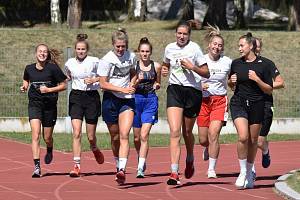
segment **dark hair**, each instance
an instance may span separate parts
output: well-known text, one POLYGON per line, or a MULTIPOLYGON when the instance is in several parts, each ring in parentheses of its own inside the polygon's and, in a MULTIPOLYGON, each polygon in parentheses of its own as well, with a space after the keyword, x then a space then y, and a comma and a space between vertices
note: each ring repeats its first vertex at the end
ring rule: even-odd
POLYGON ((253 46, 252 51, 255 52, 256 52, 257 45, 256 42, 256 38, 252 36, 252 33, 250 32, 246 33, 248 34, 242 35, 239 39, 239 40, 241 39, 245 39, 248 44, 252 44, 253 46))
POLYGON ((128 49, 128 36, 126 30, 127 29, 122 28, 118 28, 118 30, 112 33, 112 44, 114 44, 116 40, 124 40, 126 44, 126 49, 128 49))
POLYGON ((88 35, 87 34, 79 33, 81 34, 77 34, 76 38, 75 47, 76 49, 77 44, 81 42, 83 42, 86 46, 87 50, 89 50, 89 44, 87 40, 88 39, 88 35))
POLYGON ((52 49, 54 48, 49 49, 49 48, 46 44, 42 43, 40 44, 38 44, 35 49, 35 52, 37 52, 37 51, 40 46, 43 46, 47 48, 48 53, 46 61, 50 63, 51 63, 55 64, 59 66, 59 65, 61 61, 61 57, 62 51, 56 50, 58 49, 52 49))
POLYGON ((177 26, 176 29, 176 33, 179 27, 186 27, 188 29, 188 33, 191 34, 191 26, 189 22, 185 21, 180 21, 177 26))
POLYGON ((148 39, 147 37, 143 37, 142 39, 141 37, 138 47, 138 52, 140 49, 141 45, 145 44, 149 45, 150 49, 150 52, 152 52, 152 45, 148 39))

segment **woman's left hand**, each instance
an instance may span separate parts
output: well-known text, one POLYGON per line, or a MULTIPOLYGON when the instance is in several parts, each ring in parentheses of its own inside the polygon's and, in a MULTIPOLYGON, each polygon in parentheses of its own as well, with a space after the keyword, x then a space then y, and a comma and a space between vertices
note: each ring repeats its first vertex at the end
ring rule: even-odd
POLYGON ((249 70, 248 75, 249 79, 255 81, 256 83, 259 79, 259 78, 256 73, 255 71, 251 70, 249 70))

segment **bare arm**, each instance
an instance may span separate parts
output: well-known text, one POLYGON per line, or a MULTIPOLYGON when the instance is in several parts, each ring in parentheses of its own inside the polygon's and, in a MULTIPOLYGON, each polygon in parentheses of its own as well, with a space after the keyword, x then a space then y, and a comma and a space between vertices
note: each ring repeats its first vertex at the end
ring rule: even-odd
POLYGON ((191 70, 192 70, 201 76, 205 78, 209 78, 210 77, 210 73, 208 67, 206 63, 200 66, 200 67, 193 65, 188 59, 184 59, 182 60, 181 61, 181 65, 185 68, 191 70))
POLYGON ((281 75, 277 75, 274 80, 273 83, 273 89, 280 89, 285 87, 284 80, 281 75))
POLYGON ((117 86, 114 85, 108 82, 108 77, 106 76, 100 76, 100 83, 101 89, 106 90, 117 92, 123 93, 126 94, 131 94, 135 92, 135 88, 131 87, 124 88, 117 86))
POLYGON ((23 83, 21 87, 20 88, 21 93, 22 92, 26 92, 28 89, 29 85, 29 81, 27 80, 23 80, 23 83))
POLYGON ((255 71, 251 70, 249 70, 249 75, 248 73, 249 79, 250 79, 256 82, 262 91, 267 94, 270 95, 272 94, 273 88, 271 86, 264 82, 256 75, 255 71))
POLYGON ((65 90, 67 85, 67 78, 65 81, 58 83, 58 85, 54 87, 48 88, 50 87, 45 86, 41 86, 40 89, 41 93, 50 93, 59 92, 65 90))
POLYGON ((158 63, 155 62, 155 70, 157 75, 156 80, 153 86, 156 90, 160 88, 161 80, 161 74, 162 66, 158 63))

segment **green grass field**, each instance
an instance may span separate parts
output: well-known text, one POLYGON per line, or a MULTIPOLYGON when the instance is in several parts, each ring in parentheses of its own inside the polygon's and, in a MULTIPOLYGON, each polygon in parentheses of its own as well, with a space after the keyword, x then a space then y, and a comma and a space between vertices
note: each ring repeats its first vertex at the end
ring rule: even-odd
MULTIPOLYGON (((61 151, 68 152, 72 152, 72 134, 65 134, 59 133, 61 134, 54 134, 54 148, 61 151)), ((0 138, 5 138, 21 142, 31 144, 31 133, 27 132, 23 133, 15 132, 0 132, 0 138)), ((150 147, 167 147, 169 144, 169 134, 150 134, 149 140, 150 144, 150 147)), ((267 137, 271 141, 283 141, 296 140, 300 140, 300 134, 272 134, 267 137)), ((111 149, 110 142, 110 137, 108 133, 97 133, 97 143, 101 149, 111 149)), ((237 134, 225 134, 221 135, 219 140, 221 144, 236 143, 237 139, 237 134)), ((82 139, 82 151, 89 151, 89 144, 87 138, 85 134, 83 134, 82 139)), ((133 136, 134 135, 130 134, 130 146, 133 147, 133 136)), ((195 134, 195 144, 199 144, 198 136, 195 134)), ((41 145, 45 147, 45 144, 41 139, 41 145)), ((182 138, 182 143, 184 143, 182 138)))
MULTIPOLYGON (((87 33, 91 49, 90 55, 101 57, 111 49, 111 33, 119 27, 123 27, 127 29, 129 36, 129 49, 135 50, 141 37, 147 36, 154 46, 152 59, 161 63, 165 46, 169 43, 175 41, 174 29, 176 25, 177 21, 148 21, 146 22, 122 23, 90 22, 84 22, 84 28, 71 30, 64 27, 59 29, 44 25, 28 29, 22 28, 0 28, 1 35, 0 64, 0 96, 0 117, 22 117, 27 116, 27 98, 25 94, 20 94, 19 90, 25 65, 34 62, 34 47, 39 43, 45 43, 52 47, 63 51, 62 67, 67 57, 66 52, 67 47, 73 49, 75 38, 77 33, 87 33)), ((299 54, 300 50, 300 32, 259 31, 252 31, 253 35, 259 37, 263 38, 263 55, 275 62, 286 82, 286 87, 285 89, 274 92, 275 100, 275 116, 283 118, 300 117, 300 98, 299 100, 300 88, 297 81, 300 77, 298 67, 300 60, 299 54)), ((237 45, 238 38, 248 31, 221 31, 225 41, 225 54, 233 59, 239 56, 237 45)), ((158 92, 159 100, 159 117, 165 118, 165 92, 167 85, 167 78, 162 78, 162 88, 158 92)), ((206 46, 203 41, 205 30, 194 30, 192 33, 192 40, 198 43, 202 48, 204 52, 206 46)), ((67 94, 64 92, 60 94, 59 105, 59 116, 66 116, 67 94)))
POLYGON ((286 181, 287 181, 287 183, 291 188, 299 193, 300 193, 300 170, 298 171, 296 171, 293 175, 288 177, 286 181))

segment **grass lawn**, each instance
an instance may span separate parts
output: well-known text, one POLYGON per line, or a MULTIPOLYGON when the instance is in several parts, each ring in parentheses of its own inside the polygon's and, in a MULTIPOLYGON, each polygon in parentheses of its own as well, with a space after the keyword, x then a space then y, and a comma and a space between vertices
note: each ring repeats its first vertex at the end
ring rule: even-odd
MULTIPOLYGON (((54 148, 61 151, 70 152, 72 151, 72 134, 59 134, 54 134, 54 148)), ((29 144, 31 143, 31 134, 28 132, 23 133, 15 132, 0 132, 0 138, 6 138, 29 144)), ((150 134, 150 147, 167 147, 169 144, 169 134, 150 134)), ((300 134, 272 134, 267 138, 271 141, 281 141, 296 140, 300 140, 300 134)), ((97 133, 98 144, 101 149, 111 149, 110 142, 110 137, 108 133, 97 133)), ((237 140, 237 134, 225 134, 221 135, 219 140, 221 144, 235 143, 237 140)), ((89 151, 89 144, 85 133, 82 138, 82 151, 89 151)), ((133 136, 131 133, 130 138, 130 146, 133 147, 133 136)), ((198 136, 195 135, 196 144, 199 144, 198 136)), ((45 144, 41 139, 41 145, 45 147, 45 144)), ((184 143, 183 138, 181 143, 184 143)))
POLYGON ((287 180, 286 180, 289 187, 291 187, 291 188, 299 193, 300 193, 300 171, 296 171, 292 176, 289 176, 287 180))

